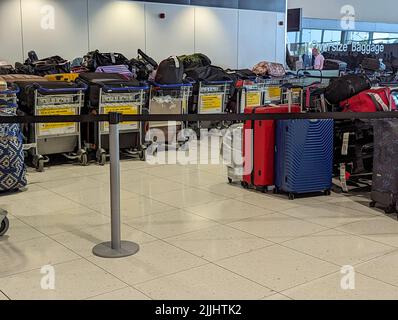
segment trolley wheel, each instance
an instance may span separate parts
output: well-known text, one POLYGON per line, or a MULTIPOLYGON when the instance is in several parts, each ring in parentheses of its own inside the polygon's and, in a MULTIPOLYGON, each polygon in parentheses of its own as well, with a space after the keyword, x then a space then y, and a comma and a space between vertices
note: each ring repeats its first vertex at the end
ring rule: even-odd
POLYGON ((9 219, 6 217, 5 216, 2 222, 1 221, 0 230, 0 236, 1 236, 5 235, 9 228, 9 219))
POLYGON ((375 208, 377 203, 375 201, 371 201, 373 202, 370 202, 369 207, 371 208, 375 208))
POLYGON ((79 157, 79 161, 80 165, 85 166, 89 165, 88 164, 88 156, 86 152, 82 152, 79 157))
POLYGON ((386 208, 385 211, 386 214, 392 214, 396 212, 396 208, 394 206, 390 206, 386 208))
POLYGON ((104 166, 106 163, 106 153, 104 149, 100 149, 97 154, 97 161, 100 166, 104 166))
POLYGON ((33 162, 37 172, 44 172, 45 159, 41 156, 37 156, 39 157, 35 158, 33 162))
POLYGON ((291 200, 295 200, 295 195, 293 193, 289 193, 288 197, 290 201, 291 200))
POLYGON ((233 180, 230 178, 228 178, 228 183, 231 184, 233 183, 233 180))
POLYGON ((142 161, 146 161, 146 151, 145 149, 141 149, 139 152, 139 159, 142 161))
POLYGON ((324 193, 325 196, 331 196, 331 190, 325 190, 324 193))

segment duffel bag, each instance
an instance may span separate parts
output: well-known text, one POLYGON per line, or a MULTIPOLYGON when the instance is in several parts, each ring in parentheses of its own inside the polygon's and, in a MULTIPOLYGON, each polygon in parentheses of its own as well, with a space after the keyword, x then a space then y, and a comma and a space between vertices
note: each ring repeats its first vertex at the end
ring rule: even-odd
POLYGON ((378 59, 374 58, 364 58, 361 63, 361 65, 364 70, 373 71, 378 71, 381 69, 380 62, 378 59))
POLYGON ((98 50, 89 52, 85 55, 83 59, 82 66, 94 72, 97 68, 102 66, 119 65, 129 65, 129 61, 123 54, 119 53, 102 53, 98 50))
POLYGON ((205 55, 200 53, 195 53, 197 54, 179 56, 179 58, 182 62, 185 70, 191 69, 195 69, 201 67, 210 66, 212 62, 211 62, 210 58, 205 55))
POLYGON ((330 59, 326 59, 324 63, 324 67, 323 70, 336 70, 345 71, 347 68, 347 63, 339 60, 330 59))
POLYGON ((390 88, 381 88, 379 89, 372 89, 364 91, 340 103, 340 106, 343 110, 343 112, 368 112, 387 111, 396 110, 396 106, 394 100, 392 99, 391 92, 390 88))
POLYGON ((30 60, 32 59, 27 59, 24 65, 16 64, 19 73, 32 74, 40 76, 43 76, 51 74, 68 73, 70 72, 70 63, 66 60, 59 56, 54 56, 43 59, 34 61, 30 60))
POLYGON ((262 76, 266 76, 268 75, 274 77, 281 77, 285 76, 286 72, 285 68, 282 64, 263 61, 254 66, 253 70, 252 71, 257 75, 262 76))
POLYGON ((220 67, 216 66, 205 66, 200 68, 192 69, 188 70, 186 73, 187 78, 193 79, 194 80, 198 82, 203 81, 228 81, 232 80, 232 78, 225 70, 220 67))
POLYGON ((160 84, 178 84, 183 83, 184 77, 184 67, 180 59, 176 56, 173 56, 164 60, 159 64, 155 77, 155 81, 160 84))
POLYGON ((325 90, 325 98, 329 103, 333 104, 337 104, 350 98, 362 92, 371 88, 371 83, 369 79, 364 75, 357 75, 349 75, 343 76, 332 81, 329 85, 325 90))

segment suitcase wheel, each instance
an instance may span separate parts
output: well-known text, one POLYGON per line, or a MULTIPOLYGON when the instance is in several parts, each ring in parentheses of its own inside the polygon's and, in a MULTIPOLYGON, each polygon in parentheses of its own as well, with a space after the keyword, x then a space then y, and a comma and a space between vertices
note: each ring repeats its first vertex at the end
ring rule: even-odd
POLYGON ((288 197, 290 201, 291 200, 295 200, 295 195, 293 193, 289 193, 288 197))
POLYGON ((139 159, 142 161, 146 161, 146 150, 142 149, 139 151, 139 159))
POLYGON ((394 206, 391 206, 387 208, 386 207, 385 212, 387 214, 392 214, 396 212, 396 210, 394 206))
POLYGON ((325 196, 330 196, 331 194, 331 190, 325 190, 324 193, 325 196))
POLYGON ((375 208, 376 207, 376 203, 377 202, 374 201, 370 202, 369 207, 371 208, 375 208))
POLYGON ((242 181, 241 184, 241 186, 245 189, 249 189, 249 186, 247 182, 242 181))
POLYGON ((275 187, 273 190, 274 195, 275 194, 279 194, 279 189, 275 187))
POLYGON ((230 178, 228 178, 229 185, 230 184, 232 184, 233 180, 230 178))
POLYGON ((7 217, 5 217, 1 223, 0 228, 0 236, 1 236, 5 235, 9 228, 9 221, 7 217))
POLYGON ((33 165, 35 168, 37 172, 43 172, 44 170, 45 161, 44 157, 40 155, 35 155, 33 159, 33 165))

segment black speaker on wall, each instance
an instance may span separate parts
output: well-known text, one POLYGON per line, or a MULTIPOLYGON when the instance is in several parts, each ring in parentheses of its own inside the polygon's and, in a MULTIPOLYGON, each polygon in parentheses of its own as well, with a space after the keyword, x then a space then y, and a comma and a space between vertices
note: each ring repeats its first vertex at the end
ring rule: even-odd
POLYGON ((300 32, 302 28, 302 9, 300 8, 297 8, 293 9, 288 9, 287 16, 287 32, 300 32))

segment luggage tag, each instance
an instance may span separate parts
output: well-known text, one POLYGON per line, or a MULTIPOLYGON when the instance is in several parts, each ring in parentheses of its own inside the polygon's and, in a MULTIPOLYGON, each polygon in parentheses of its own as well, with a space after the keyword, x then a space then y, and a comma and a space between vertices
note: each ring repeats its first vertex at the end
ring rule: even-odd
POLYGON ((343 140, 341 152, 342 155, 348 155, 349 142, 350 134, 349 132, 345 132, 343 136, 343 140))
POLYGON ((340 166, 340 179, 341 187, 343 191, 344 192, 348 192, 348 189, 346 177, 346 167, 345 163, 341 163, 340 166))

